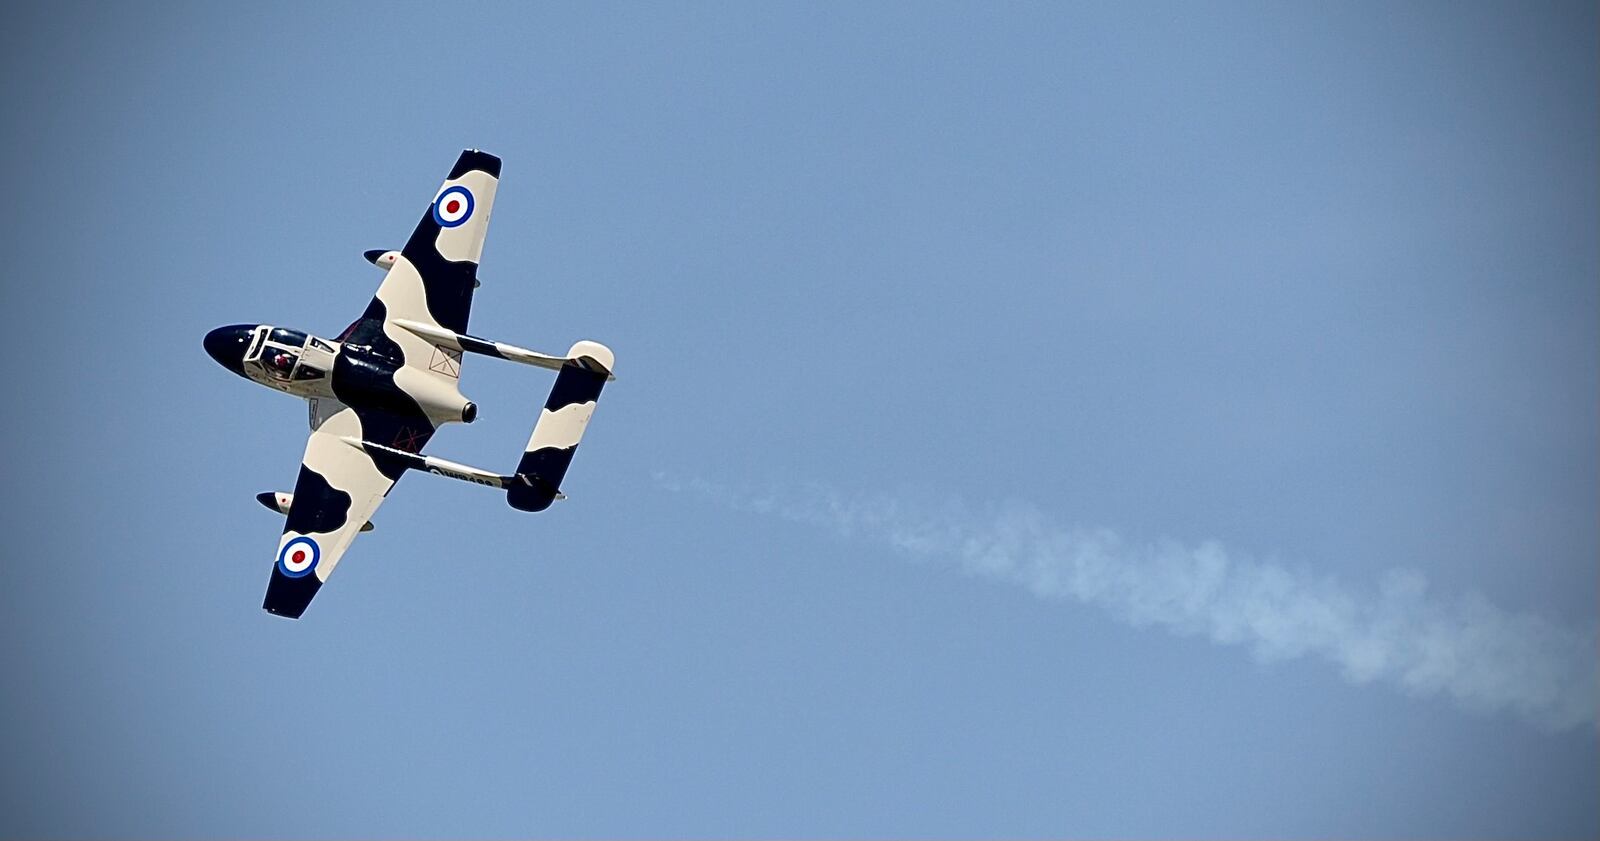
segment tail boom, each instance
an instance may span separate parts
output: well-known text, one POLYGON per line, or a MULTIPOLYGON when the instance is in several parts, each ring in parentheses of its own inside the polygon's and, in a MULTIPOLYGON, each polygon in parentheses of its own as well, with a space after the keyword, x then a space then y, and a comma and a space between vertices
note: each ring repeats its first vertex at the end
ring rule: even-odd
POLYGON ((500 475, 490 471, 441 458, 414 453, 351 437, 345 436, 340 439, 352 447, 362 450, 375 460, 387 460, 409 469, 418 470, 432 474, 490 487, 505 488, 514 481, 515 477, 500 475))
POLYGON ((572 362, 588 370, 605 375, 606 379, 613 379, 614 356, 608 348, 596 342, 582 341, 575 343, 566 356, 557 356, 541 353, 501 342, 477 337, 412 320, 397 319, 395 323, 406 330, 439 346, 559 371, 572 362))

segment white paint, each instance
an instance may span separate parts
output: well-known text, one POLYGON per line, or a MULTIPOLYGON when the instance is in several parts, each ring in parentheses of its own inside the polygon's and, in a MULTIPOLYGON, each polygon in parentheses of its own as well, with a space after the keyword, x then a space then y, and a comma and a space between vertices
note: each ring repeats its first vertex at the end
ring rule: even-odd
POLYGON ((564 449, 574 447, 579 443, 596 406, 595 400, 584 403, 570 404, 554 411, 543 409, 527 446, 529 452, 546 446, 564 449))
MULTIPOLYGON (((436 200, 452 187, 462 186, 471 192, 474 200, 471 216, 463 223, 454 227, 442 228, 436 240, 435 247, 442 256, 451 261, 478 263, 480 259, 494 201, 498 180, 484 171, 474 170, 465 174, 459 179, 447 180, 436 195, 436 200)), ((442 217, 449 219, 448 215, 441 212, 442 217)))
MULTIPOLYGON (((393 483, 379 471, 367 455, 344 445, 342 437, 362 438, 360 420, 353 409, 346 408, 329 417, 310 435, 302 461, 307 467, 323 476, 330 486, 351 495, 351 505, 343 526, 335 532, 308 534, 319 543, 322 554, 314 573, 320 581, 326 582, 362 525, 369 521, 393 483)), ((281 537, 276 557, 280 556, 287 543, 302 534, 287 529, 281 537)))

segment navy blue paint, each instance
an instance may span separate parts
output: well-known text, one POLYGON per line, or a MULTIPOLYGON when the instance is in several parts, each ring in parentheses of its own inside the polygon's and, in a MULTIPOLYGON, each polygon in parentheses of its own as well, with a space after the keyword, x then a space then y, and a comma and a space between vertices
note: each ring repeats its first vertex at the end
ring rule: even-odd
POLYGON ((524 454, 518 463, 516 479, 507 486, 507 502, 514 508, 525 511, 535 512, 544 510, 552 504, 575 453, 575 446, 570 448, 544 447, 524 454))
POLYGON ((387 307, 375 296, 358 319, 347 330, 341 341, 346 349, 360 349, 364 355, 378 357, 388 362, 395 368, 404 363, 404 355, 399 345, 384 333, 383 325, 387 318, 387 307))
MULTIPOLYGON (((413 452, 406 451, 396 445, 392 438, 407 438, 408 434, 404 427, 397 427, 395 433, 386 437, 392 440, 380 441, 370 437, 363 440, 367 444, 362 449, 384 475, 397 482, 407 469, 425 469, 426 463, 424 457, 413 452), (391 448, 391 450, 377 449, 373 444, 391 448), (394 452, 395 449, 401 449, 401 452, 394 452)), ((384 419, 376 416, 373 423, 382 423, 384 419)), ((389 422, 395 422, 392 417, 389 422)))
POLYGON ((467 261, 456 262, 447 260, 436 250, 436 240, 441 227, 432 219, 431 208, 402 251, 403 256, 413 264, 422 279, 427 309, 435 321, 445 328, 460 333, 466 331, 472 301, 477 265, 467 261))
MULTIPOLYGON (((405 362, 403 350, 381 330, 388 313, 384 304, 374 296, 363 315, 350 330, 334 366, 332 388, 338 399, 355 410, 361 422, 363 438, 374 443, 414 452, 420 451, 436 430, 415 399, 396 384, 394 374, 405 362)), ((406 468, 390 459, 374 459, 379 471, 392 480, 398 480, 406 468)))
MULTIPOLYGON (((427 307, 434 320, 443 327, 458 333, 466 332, 475 283, 477 264, 469 261, 449 261, 437 251, 437 239, 442 228, 435 216, 434 205, 430 205, 402 250, 403 256, 415 266, 422 280, 427 307)), ((456 179, 473 170, 482 170, 498 178, 501 160, 484 152, 466 151, 460 157, 446 180, 456 179)))
POLYGON ((493 342, 462 334, 458 336, 458 341, 464 351, 505 359, 505 357, 498 349, 493 342))
POLYGON ((479 170, 486 172, 497 179, 500 177, 502 163, 501 159, 491 154, 477 150, 464 150, 447 176, 447 180, 458 179, 470 171, 479 170))
POLYGON ((568 405, 585 403, 597 400, 607 380, 606 375, 590 371, 575 362, 570 361, 565 363, 560 370, 544 408, 553 411, 568 405))
MULTIPOLYGON (((436 431, 418 403, 395 383, 394 373, 406 364, 403 349, 382 331, 388 309, 374 296, 360 318, 341 336, 342 346, 334 362, 330 385, 337 398, 358 413, 364 440, 412 453, 420 452, 436 431)), ((401 252, 421 275, 428 312, 441 326, 458 333, 466 332, 478 267, 472 262, 446 260, 435 248, 440 230, 467 222, 476 210, 474 195, 458 186, 443 195, 459 192, 469 205, 459 221, 448 224, 437 215, 437 203, 431 204, 401 252)), ((331 534, 346 526, 352 502, 350 495, 331 486, 323 476, 302 464, 284 529, 302 534, 331 534)), ((317 562, 296 576, 283 569, 281 550, 262 606, 269 612, 292 618, 300 618, 320 587, 321 581, 313 574, 317 562)), ((207 353, 222 366, 244 377, 243 360, 255 325, 231 325, 211 331, 202 342, 207 353)), ((528 496, 517 496, 534 511, 547 507, 571 457, 571 449, 539 457, 535 462, 542 470, 528 496)), ((453 180, 477 169, 499 178, 501 160, 484 152, 466 151, 459 158, 446 179, 453 180)), ((376 468, 391 481, 397 481, 409 467, 420 466, 422 460, 366 449, 376 468)), ((475 352, 502 357, 492 343, 470 338, 475 352)), ((276 511, 274 494, 262 493, 257 500, 276 511)), ((385 251, 373 249, 362 256, 375 264, 385 251)), ((466 420, 477 412, 469 403, 466 420)), ((313 544, 316 558, 320 562, 320 547, 313 544)))
POLYGON ((385 360, 358 353, 341 353, 334 361, 331 385, 335 395, 341 402, 358 409, 378 409, 406 417, 414 417, 425 423, 426 416, 417 401, 395 383, 394 374, 398 368, 385 360))
MULTIPOLYGON (((365 408, 356 408, 362 427, 363 440, 409 452, 419 452, 431 438, 436 430, 424 416, 403 416, 377 409, 365 408)), ((369 452, 377 469, 391 480, 398 481, 408 467, 406 463, 394 457, 380 453, 375 455, 369 452)))
POLYGON ((263 604, 263 608, 271 613, 289 618, 300 618, 320 588, 322 583, 316 575, 307 575, 297 578, 284 575, 275 562, 263 604))
MULTIPOLYGON (((526 511, 543 511, 552 504, 575 453, 576 446, 568 448, 545 447, 524 453, 515 472, 526 479, 511 483, 507 490, 507 501, 512 507, 526 511)), ((592 372, 575 362, 567 362, 562 367, 544 407, 547 411, 555 411, 566 406, 597 401, 607 380, 606 375, 592 372)))
POLYGON ((294 491, 294 499, 286 519, 284 531, 303 534, 336 532, 345 525, 352 501, 351 496, 346 492, 333 488, 321 474, 302 464, 294 491))
POLYGON ((243 358, 248 346, 255 325, 244 325, 240 324, 220 327, 208 332, 203 340, 203 346, 208 355, 225 368, 242 377, 246 376, 243 365, 243 358))

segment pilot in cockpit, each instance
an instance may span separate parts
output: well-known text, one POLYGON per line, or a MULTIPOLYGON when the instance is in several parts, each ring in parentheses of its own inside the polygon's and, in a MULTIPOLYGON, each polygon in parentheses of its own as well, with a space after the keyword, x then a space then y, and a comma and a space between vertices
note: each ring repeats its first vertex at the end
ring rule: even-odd
POLYGON ((264 357, 269 373, 280 379, 288 379, 294 366, 296 360, 294 355, 284 350, 269 347, 264 357))

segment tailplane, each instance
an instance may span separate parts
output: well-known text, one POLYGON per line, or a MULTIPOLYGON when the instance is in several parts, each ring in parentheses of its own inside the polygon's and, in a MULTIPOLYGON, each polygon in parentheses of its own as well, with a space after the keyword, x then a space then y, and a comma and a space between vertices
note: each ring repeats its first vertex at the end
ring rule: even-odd
POLYGON ((610 349, 598 343, 583 341, 575 344, 569 351, 541 413, 512 481, 507 483, 507 501, 512 507, 526 511, 542 511, 562 496, 560 486, 595 408, 598 398, 614 367, 614 356, 610 349))

